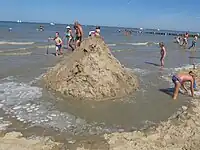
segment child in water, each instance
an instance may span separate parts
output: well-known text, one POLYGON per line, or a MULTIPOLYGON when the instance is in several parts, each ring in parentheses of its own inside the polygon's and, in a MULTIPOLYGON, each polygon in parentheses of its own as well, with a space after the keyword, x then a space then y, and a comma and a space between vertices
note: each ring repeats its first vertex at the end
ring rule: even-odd
POLYGON ((196 35, 193 40, 192 43, 192 45, 187 49, 195 48, 196 47, 196 43, 198 38, 198 36, 196 35))
POLYGON ((160 52, 161 56, 160 60, 161 64, 161 67, 164 67, 164 61, 166 54, 166 50, 163 42, 161 42, 160 44, 159 42, 160 49, 161 47, 160 52))

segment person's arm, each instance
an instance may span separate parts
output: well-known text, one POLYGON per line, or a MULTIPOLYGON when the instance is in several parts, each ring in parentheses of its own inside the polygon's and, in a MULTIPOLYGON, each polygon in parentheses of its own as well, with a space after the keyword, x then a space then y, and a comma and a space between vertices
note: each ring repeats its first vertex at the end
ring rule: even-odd
POLYGON ((188 93, 187 87, 186 89, 184 82, 183 84, 182 82, 182 87, 185 91, 186 92, 188 93))
POLYGON ((194 81, 192 79, 190 83, 191 96, 194 97, 194 86, 193 88, 194 81))
POLYGON ((74 36, 72 31, 70 29, 70 34, 72 38, 73 40, 74 38, 74 36))
POLYGON ((63 42, 61 38, 60 37, 60 41, 59 39, 61 46, 63 43, 63 42))

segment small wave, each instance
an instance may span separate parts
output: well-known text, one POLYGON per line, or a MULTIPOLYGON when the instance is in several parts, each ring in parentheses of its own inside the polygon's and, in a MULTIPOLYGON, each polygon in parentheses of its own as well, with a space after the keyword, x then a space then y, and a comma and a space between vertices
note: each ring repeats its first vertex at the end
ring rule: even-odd
MULTIPOLYGON (((182 70, 186 70, 193 69, 193 65, 186 64, 188 65, 184 65, 179 67, 172 68, 168 68, 167 70, 172 71, 174 73, 182 70)), ((197 68, 200 64, 195 64, 195 65, 197 68)))
POLYGON ((116 44, 106 44, 111 47, 117 46, 116 45, 116 44))
POLYGON ((35 46, 38 48, 55 48, 55 45, 46 45, 44 46, 35 46))
POLYGON ((31 45, 35 43, 33 42, 12 42, 4 41, 0 41, 0 45, 31 45))
POLYGON ((33 53, 31 52, 17 52, 19 53, 15 52, 0 52, 0 56, 20 56, 29 55, 33 53))
POLYGON ((141 76, 143 76, 149 73, 149 70, 146 70, 138 68, 133 68, 135 69, 128 69, 131 70, 135 73, 137 73, 141 76))
POLYGON ((127 45, 140 46, 146 46, 153 45, 157 45, 160 43, 152 42, 139 42, 135 43, 119 43, 111 44, 107 44, 108 46, 113 47, 119 45, 127 45))
POLYGON ((145 46, 149 44, 149 42, 146 42, 142 43, 125 43, 129 45, 140 46, 145 46))

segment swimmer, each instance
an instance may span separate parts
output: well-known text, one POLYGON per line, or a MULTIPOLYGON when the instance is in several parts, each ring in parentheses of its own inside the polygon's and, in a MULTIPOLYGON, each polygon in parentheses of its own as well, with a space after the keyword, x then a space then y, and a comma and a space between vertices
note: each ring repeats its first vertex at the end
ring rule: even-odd
POLYGON ((196 86, 195 80, 196 74, 195 74, 191 71, 190 70, 189 74, 180 74, 174 75, 172 76, 172 80, 175 85, 174 89, 173 98, 174 100, 177 99, 178 94, 179 90, 179 88, 183 88, 184 89, 187 94, 188 92, 188 91, 185 86, 185 84, 184 86, 185 82, 190 82, 190 86, 191 96, 194 97, 194 86, 196 86))
POLYGON ((74 49, 71 43, 73 40, 73 34, 70 26, 67 26, 66 29, 67 29, 66 33, 67 45, 67 50, 69 47, 73 50, 71 51, 74 51, 74 49))
POLYGON ((58 54, 62 55, 62 44, 63 44, 62 40, 59 36, 59 32, 56 32, 56 34, 55 38, 48 38, 55 41, 56 51, 56 56, 60 55, 58 54))
POLYGON ((163 42, 161 42, 160 44, 159 42, 160 49, 161 47, 160 52, 161 56, 160 60, 161 64, 161 67, 164 67, 164 60, 166 56, 166 49, 163 42))
POLYGON ((12 32, 12 28, 9 28, 8 31, 11 32, 12 32))
POLYGON ((195 48, 196 46, 196 44, 198 37, 196 34, 192 42, 192 45, 187 49, 195 48))
POLYGON ((74 24, 75 33, 76 35, 75 39, 76 45, 75 43, 76 47, 79 47, 81 43, 83 36, 83 30, 81 25, 76 21, 74 24))

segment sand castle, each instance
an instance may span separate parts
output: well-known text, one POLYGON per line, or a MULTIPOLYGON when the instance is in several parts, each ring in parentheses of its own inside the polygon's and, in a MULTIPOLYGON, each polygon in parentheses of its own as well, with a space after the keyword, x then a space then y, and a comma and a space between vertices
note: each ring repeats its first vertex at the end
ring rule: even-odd
POLYGON ((77 98, 88 98, 98 100, 103 100, 113 98, 126 96, 132 93, 138 89, 138 84, 136 76, 121 65, 119 61, 112 55, 108 47, 101 38, 95 37, 90 37, 92 38, 85 39, 82 43, 80 47, 76 49, 73 53, 68 56, 64 56, 64 58, 53 68, 46 73, 43 78, 47 87, 57 92, 59 92, 67 96, 71 96, 77 98))

